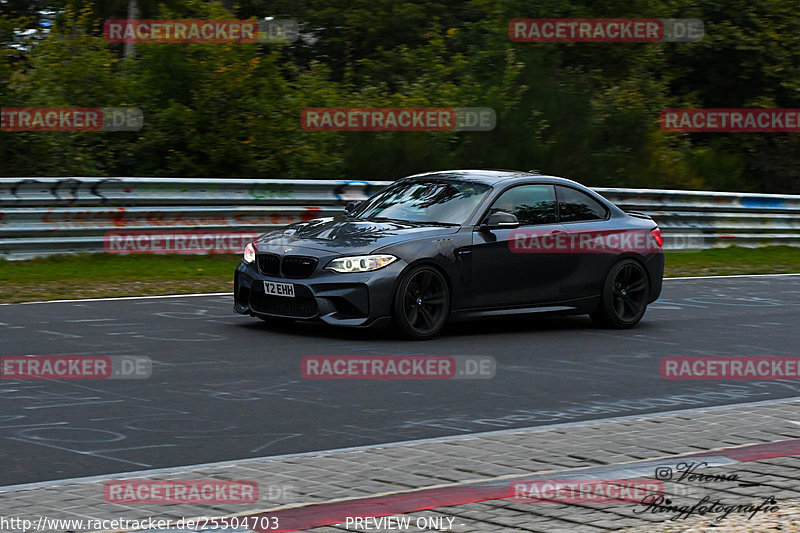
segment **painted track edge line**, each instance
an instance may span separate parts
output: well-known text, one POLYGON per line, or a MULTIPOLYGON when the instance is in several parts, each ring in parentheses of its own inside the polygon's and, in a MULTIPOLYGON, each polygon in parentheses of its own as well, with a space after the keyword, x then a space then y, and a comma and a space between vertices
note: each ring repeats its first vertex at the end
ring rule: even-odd
POLYGON ((675 277, 663 278, 664 281, 681 280, 715 279, 738 278, 765 277, 777 277, 800 276, 800 273, 774 273, 772 274, 741 274, 721 275, 699 276, 693 276, 675 277))
POLYGON ((108 297, 96 298, 74 299, 51 300, 26 302, 6 303, 0 303, 0 306, 19 305, 45 304, 50 303, 63 303, 84 302, 107 301, 132 300, 143 299, 156 299, 175 298, 211 296, 232 296, 234 292, 219 292, 215 293, 195 293, 181 294, 161 295, 139 296, 108 297))

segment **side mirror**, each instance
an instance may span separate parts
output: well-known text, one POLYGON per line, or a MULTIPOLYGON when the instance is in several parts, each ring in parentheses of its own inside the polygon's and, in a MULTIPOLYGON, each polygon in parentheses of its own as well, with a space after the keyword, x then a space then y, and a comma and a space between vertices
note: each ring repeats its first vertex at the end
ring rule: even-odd
POLYGON ((508 229, 520 226, 517 218, 514 214, 501 211, 497 211, 490 214, 484 226, 487 229, 508 229))
POLYGON ((352 201, 346 205, 344 209, 347 214, 350 214, 355 211, 360 202, 356 202, 352 201))

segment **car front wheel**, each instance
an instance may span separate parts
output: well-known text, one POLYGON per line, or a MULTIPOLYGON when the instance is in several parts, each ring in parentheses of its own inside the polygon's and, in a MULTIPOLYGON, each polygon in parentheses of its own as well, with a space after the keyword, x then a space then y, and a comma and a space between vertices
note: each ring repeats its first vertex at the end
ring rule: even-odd
POLYGON ((403 276, 397 288, 394 300, 394 319, 396 328, 403 335, 410 338, 420 340, 429 339, 437 335, 445 324, 449 313, 450 301, 448 286, 443 276, 434 268, 424 265, 413 268, 403 276))

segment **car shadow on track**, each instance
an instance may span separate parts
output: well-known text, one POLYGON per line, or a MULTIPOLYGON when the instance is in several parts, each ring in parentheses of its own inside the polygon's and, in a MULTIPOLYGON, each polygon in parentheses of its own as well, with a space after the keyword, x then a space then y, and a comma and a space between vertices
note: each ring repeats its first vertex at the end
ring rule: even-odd
MULTIPOLYGON (((520 315, 512 317, 467 320, 447 324, 438 338, 447 338, 496 335, 498 334, 543 333, 592 330, 598 332, 614 332, 622 334, 627 331, 636 332, 649 329, 646 319, 631 330, 611 330, 597 327, 587 315, 563 316, 520 315)), ((256 320, 238 323, 237 327, 295 337, 325 338, 341 340, 386 341, 394 341, 403 340, 409 342, 415 342, 404 338, 388 327, 366 329, 338 327, 315 323, 291 322, 269 323, 256 320)))

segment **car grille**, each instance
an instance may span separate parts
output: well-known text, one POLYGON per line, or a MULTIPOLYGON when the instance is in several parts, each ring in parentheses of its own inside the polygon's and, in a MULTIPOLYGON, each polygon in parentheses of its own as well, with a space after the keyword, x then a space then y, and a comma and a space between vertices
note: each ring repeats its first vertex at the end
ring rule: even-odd
POLYGON ((284 256, 283 258, 276 254, 266 253, 258 254, 257 260, 258 270, 264 275, 275 277, 281 277, 295 279, 300 279, 307 278, 312 275, 318 263, 317 259, 313 257, 301 256, 284 256))
POLYGON ((280 256, 273 254, 258 254, 257 259, 258 269, 262 274, 270 276, 279 276, 280 264, 280 256))
POLYGON ((312 257, 296 256, 284 256, 282 264, 282 272, 284 277, 287 278, 300 279, 309 277, 315 270, 318 260, 312 257))
POLYGON ((254 283, 250 293, 250 306, 253 311, 281 316, 301 318, 311 318, 318 314, 318 307, 315 299, 307 288, 299 285, 295 285, 296 296, 292 298, 265 294, 260 283, 254 283))

